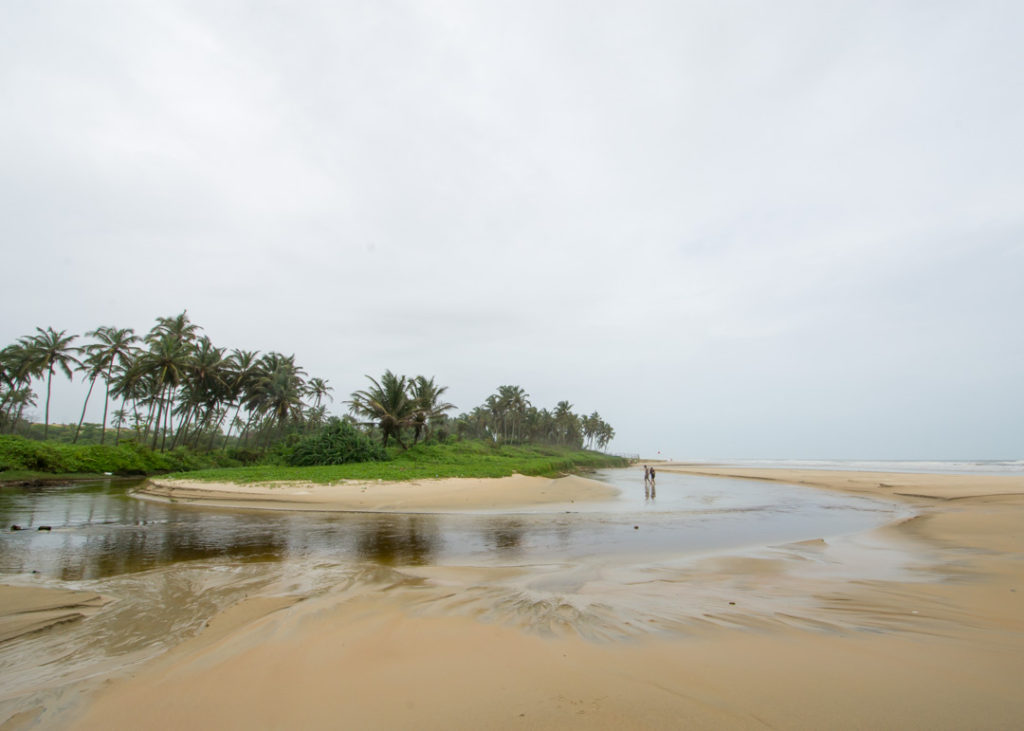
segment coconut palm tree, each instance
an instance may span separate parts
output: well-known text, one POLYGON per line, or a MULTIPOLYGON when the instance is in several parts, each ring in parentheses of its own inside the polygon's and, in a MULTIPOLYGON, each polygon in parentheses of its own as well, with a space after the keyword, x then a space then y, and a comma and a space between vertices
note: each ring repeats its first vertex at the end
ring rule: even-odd
POLYGON ((166 442, 166 436, 169 425, 162 422, 170 420, 170 413, 177 389, 184 380, 191 356, 191 349, 187 342, 172 333, 165 333, 155 341, 151 341, 151 347, 140 359, 141 365, 150 378, 153 390, 152 394, 156 399, 157 414, 151 448, 156 449, 159 436, 163 430, 162 450, 166 442))
POLYGON ((72 368, 81 363, 74 355, 80 350, 70 344, 79 336, 75 335, 67 335, 65 330, 57 332, 51 326, 45 330, 37 327, 37 334, 19 340, 28 352, 33 374, 41 377, 45 372, 47 380, 47 393, 44 426, 44 441, 48 436, 48 428, 53 376, 57 369, 61 370, 68 378, 72 380, 72 368))
POLYGON ((157 317, 157 323, 151 330, 145 339, 153 345, 167 335, 180 343, 190 343, 196 340, 199 332, 202 328, 190 321, 186 310, 175 317, 157 317))
MULTIPOLYGON (((247 351, 234 349, 228 359, 228 405, 235 405, 235 414, 229 422, 222 449, 226 449, 232 430, 235 426, 243 425, 239 418, 239 412, 248 395, 252 388, 255 375, 258 369, 258 351, 247 351)), ((248 430, 251 413, 244 423, 244 428, 248 430)))
POLYGON ((405 449, 406 445, 401 438, 401 430, 410 425, 415 409, 415 402, 407 394, 407 379, 403 376, 397 376, 388 369, 379 382, 367 375, 373 387, 351 393, 351 400, 347 402, 350 406, 350 411, 355 415, 370 419, 370 424, 374 424, 380 428, 385 449, 392 436, 405 449))
POLYGON ((30 351, 20 342, 8 346, 0 351, 0 381, 3 387, 0 391, 0 414, 9 422, 12 433, 17 421, 26 405, 35 405, 34 396, 30 388, 33 375, 33 364, 30 351), (13 414, 18 408, 18 415, 13 414))
POLYGON ((326 380, 319 378, 310 378, 306 386, 305 395, 313 398, 313 404, 312 408, 307 415, 309 424, 314 428, 319 427, 323 421, 327 410, 321 406, 322 400, 325 398, 333 402, 333 398, 330 394, 333 390, 326 380))
MULTIPOLYGON (((281 427, 291 418, 301 417, 303 405, 301 399, 305 391, 304 370, 295 364, 294 355, 286 356, 271 351, 260 360, 251 389, 247 397, 247 407, 264 418, 266 427, 281 427)), ((267 440, 264 446, 269 443, 271 432, 265 431, 267 440)))
POLYGON ((442 402, 441 397, 448 388, 447 386, 438 386, 434 381, 434 377, 427 379, 422 374, 411 381, 408 386, 409 396, 413 402, 412 424, 414 429, 414 445, 418 442, 421 432, 425 432, 424 439, 429 437, 429 422, 443 416, 445 412, 456 408, 453 404, 442 402))
POLYGON ((139 339, 132 328, 119 328, 102 326, 86 334, 91 337, 96 338, 98 342, 86 347, 98 357, 99 362, 104 368, 103 376, 106 386, 100 444, 105 443, 105 431, 107 420, 114 366, 126 366, 136 350, 134 345, 139 339))
POLYGON ((333 397, 329 395, 333 390, 326 380, 319 378, 311 378, 307 384, 306 389, 306 395, 312 396, 314 400, 314 408, 320 407, 322 400, 326 397, 328 400, 333 402, 333 397))
POLYGON ((83 405, 79 421, 77 425, 72 443, 76 443, 79 436, 86 412, 88 403, 96 381, 104 371, 104 364, 99 358, 93 346, 86 346, 80 349, 86 356, 79 365, 77 370, 86 373, 89 380, 89 387, 83 405))

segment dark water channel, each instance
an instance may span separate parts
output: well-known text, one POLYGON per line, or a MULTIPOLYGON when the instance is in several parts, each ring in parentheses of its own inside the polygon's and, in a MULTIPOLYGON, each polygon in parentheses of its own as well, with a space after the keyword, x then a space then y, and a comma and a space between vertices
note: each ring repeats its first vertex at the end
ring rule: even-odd
POLYGON ((646 498, 639 468, 600 471, 595 476, 622 489, 619 498, 601 503, 548 506, 510 514, 375 514, 220 510, 142 500, 130 495, 139 482, 107 481, 40 487, 0 488, 0 575, 33 575, 70 581, 104 578, 192 561, 273 562, 295 559, 331 562, 368 561, 390 566, 444 564, 510 565, 595 557, 675 555, 846 534, 865 530, 898 517, 900 506, 789 485, 663 473, 659 475, 656 497, 646 498), (25 530, 9 531, 15 523, 25 530))

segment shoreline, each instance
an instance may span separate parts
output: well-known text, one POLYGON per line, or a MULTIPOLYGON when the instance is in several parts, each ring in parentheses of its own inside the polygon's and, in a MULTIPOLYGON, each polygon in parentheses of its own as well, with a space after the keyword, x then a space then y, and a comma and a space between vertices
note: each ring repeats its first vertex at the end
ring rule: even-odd
POLYGON ((698 559, 686 565, 645 565, 621 580, 613 567, 566 566, 560 575, 548 567, 398 566, 320 593, 295 595, 284 585, 272 585, 213 615, 204 631, 83 695, 81 707, 51 719, 61 728, 133 728, 142 717, 151 729, 202 726, 333 728, 340 722, 362 728, 765 728, 1017 727, 1024 721, 1024 697, 1019 691, 1024 651, 1024 478, 855 472, 716 468, 661 464, 658 471, 683 471, 712 476, 781 481, 912 504, 918 514, 871 532, 910 551, 916 560, 904 579, 844 579, 842 557, 830 539, 698 559), (623 636, 589 640, 581 628, 596 618, 622 628, 623 636), (684 608, 685 618, 664 615, 668 606, 684 608))

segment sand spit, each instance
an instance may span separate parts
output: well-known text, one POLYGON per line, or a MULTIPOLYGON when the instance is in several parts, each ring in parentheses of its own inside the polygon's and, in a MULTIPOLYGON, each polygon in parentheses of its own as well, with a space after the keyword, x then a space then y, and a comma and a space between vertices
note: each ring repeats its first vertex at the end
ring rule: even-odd
POLYGON ((500 478, 454 478, 400 482, 373 481, 369 482, 351 481, 329 484, 284 482, 280 483, 235 484, 184 480, 154 479, 149 481, 135 494, 144 497, 205 506, 303 511, 433 513, 457 511, 504 510, 539 505, 605 500, 618 495, 618 490, 602 482, 577 476, 568 476, 555 479, 517 475, 500 478))

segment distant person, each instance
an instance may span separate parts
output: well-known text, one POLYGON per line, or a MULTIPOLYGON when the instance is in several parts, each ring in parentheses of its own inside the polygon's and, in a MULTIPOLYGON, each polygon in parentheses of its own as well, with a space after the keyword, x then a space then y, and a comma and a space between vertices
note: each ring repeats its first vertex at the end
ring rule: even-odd
POLYGON ((650 478, 650 473, 651 471, 649 466, 645 464, 644 467, 644 484, 646 488, 649 484, 650 478))
POLYGON ((653 489, 655 482, 655 470, 652 466, 649 470, 649 480, 652 487, 653 489))

